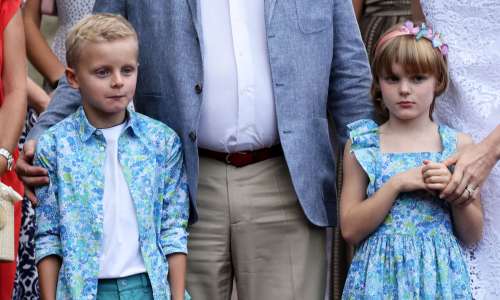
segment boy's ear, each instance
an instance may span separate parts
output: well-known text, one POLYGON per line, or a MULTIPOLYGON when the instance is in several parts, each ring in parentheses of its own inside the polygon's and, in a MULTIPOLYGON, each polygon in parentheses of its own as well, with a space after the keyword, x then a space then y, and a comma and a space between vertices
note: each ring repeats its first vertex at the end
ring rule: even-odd
POLYGON ((75 70, 71 68, 67 67, 65 70, 65 74, 67 78, 69 84, 72 88, 79 89, 79 84, 77 79, 75 70))

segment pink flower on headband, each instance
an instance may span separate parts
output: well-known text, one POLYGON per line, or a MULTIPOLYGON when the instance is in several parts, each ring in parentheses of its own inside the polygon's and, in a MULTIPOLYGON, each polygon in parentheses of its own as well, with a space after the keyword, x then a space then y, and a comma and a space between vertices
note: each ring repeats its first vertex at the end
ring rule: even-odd
POLYGON ((399 31, 393 31, 385 34, 379 41, 376 48, 376 53, 380 47, 388 41, 398 36, 409 35, 414 35, 417 41, 424 38, 431 41, 433 47, 439 50, 444 57, 448 54, 448 45, 444 44, 439 33, 433 31, 431 27, 429 27, 424 23, 420 26, 414 26, 413 22, 409 21, 406 21, 403 26, 401 26, 399 31))
POLYGON ((415 35, 419 32, 419 28, 414 26, 413 22, 411 21, 406 21, 402 27, 401 26, 401 31, 403 31, 410 34, 415 35))

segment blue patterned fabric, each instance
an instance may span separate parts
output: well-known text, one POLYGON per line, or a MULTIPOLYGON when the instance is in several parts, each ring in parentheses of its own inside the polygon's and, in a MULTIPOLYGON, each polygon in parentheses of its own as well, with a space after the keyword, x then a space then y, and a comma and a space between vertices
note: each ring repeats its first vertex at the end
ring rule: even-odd
MULTIPOLYGON (((34 164, 45 167, 49 171, 50 184, 36 190, 40 205, 36 208, 37 228, 35 235, 37 263, 47 255, 57 255, 63 258, 57 288, 57 299, 96 299, 99 265, 99 256, 103 234, 103 200, 105 153, 106 142, 101 132, 89 123, 81 106, 76 112, 51 128, 39 138, 34 164)), ((180 139, 173 130, 159 122, 129 110, 127 124, 118 141, 118 157, 135 206, 139 231, 140 250, 152 285, 154 299, 171 299, 167 280, 168 266, 166 256, 172 253, 187 253, 187 224, 189 212, 188 191, 183 163, 180 139)))
MULTIPOLYGON (((467 267, 459 243, 454 235, 449 207, 441 200, 425 191, 417 191, 400 194, 382 224, 358 246, 349 271, 343 294, 344 299, 471 299, 471 293, 467 267)), ((383 184, 396 174, 421 165, 424 160, 441 161, 456 151, 457 132, 445 126, 438 126, 443 148, 441 152, 386 153, 380 152, 379 135, 379 128, 373 120, 360 120, 349 125, 353 153, 369 178, 367 190, 368 197, 375 193, 383 184)))

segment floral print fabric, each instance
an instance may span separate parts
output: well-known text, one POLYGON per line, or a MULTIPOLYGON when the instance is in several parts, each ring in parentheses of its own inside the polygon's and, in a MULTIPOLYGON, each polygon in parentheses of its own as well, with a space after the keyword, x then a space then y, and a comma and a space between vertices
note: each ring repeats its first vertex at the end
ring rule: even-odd
MULTIPOLYGON (((471 299, 471 294, 467 267, 459 244, 453 233, 453 227, 449 208, 445 202, 424 190, 400 194, 382 224, 358 246, 349 271, 342 299, 471 299)), ((353 153, 369 178, 368 197, 375 193, 383 184, 396 174, 421 165, 424 160, 441 161, 456 151, 457 132, 445 126, 438 126, 443 148, 441 152, 381 153, 379 143, 379 128, 373 120, 360 120, 349 125, 353 153)))
MULTIPOLYGON (((40 205, 36 208, 37 229, 35 234, 37 263, 47 255, 57 255, 63 258, 57 288, 57 299, 95 299, 97 291, 99 255, 103 236, 103 200, 105 151, 106 143, 102 133, 89 123, 81 106, 75 113, 51 128, 40 137, 37 147, 35 163, 48 169, 51 184, 36 190, 40 205)), ((139 231, 140 250, 151 282, 155 299, 171 299, 167 280, 168 266, 166 256, 172 253, 187 253, 187 226, 189 211, 188 192, 179 137, 164 124, 128 110, 128 122, 118 141, 118 157, 135 206, 139 231)))

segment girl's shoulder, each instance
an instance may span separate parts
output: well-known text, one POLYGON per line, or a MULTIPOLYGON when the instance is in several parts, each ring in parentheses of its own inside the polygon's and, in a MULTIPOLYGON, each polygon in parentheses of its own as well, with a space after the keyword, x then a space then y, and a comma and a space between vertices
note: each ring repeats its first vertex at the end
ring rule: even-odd
POLYGON ((474 144, 474 142, 472 138, 469 134, 461 132, 457 132, 457 150, 461 150, 465 147, 469 145, 474 144))
POLYGON ((460 150, 469 145, 473 144, 473 140, 471 136, 467 133, 461 132, 447 125, 443 124, 438 124, 439 128, 440 136, 442 140, 443 146, 445 150, 449 150, 453 153, 460 150))
POLYGON ((351 140, 351 149, 356 150, 369 148, 378 147, 379 135, 379 125, 374 121, 370 119, 361 119, 347 125, 349 132, 349 136, 351 140))

